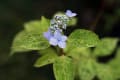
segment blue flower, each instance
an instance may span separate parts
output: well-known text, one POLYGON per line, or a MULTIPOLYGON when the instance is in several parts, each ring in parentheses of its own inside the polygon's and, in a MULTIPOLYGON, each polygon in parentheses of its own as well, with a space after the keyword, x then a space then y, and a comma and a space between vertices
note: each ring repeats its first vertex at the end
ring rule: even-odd
POLYGON ((50 40, 50 39, 53 35, 53 34, 50 29, 46 32, 43 33, 45 34, 43 34, 46 39, 49 40, 50 40))
POLYGON ((72 13, 72 11, 71 10, 67 10, 65 14, 69 17, 73 17, 77 15, 76 13, 72 13))
POLYGON ((66 42, 65 42, 67 39, 67 37, 61 34, 60 31, 56 30, 54 33, 54 36, 50 38, 49 43, 54 46, 58 46, 57 45, 61 48, 65 48, 66 46, 66 42))
POLYGON ((67 35, 66 37, 63 33, 63 30, 65 30, 68 22, 69 22, 70 18, 71 18, 77 15, 76 13, 72 13, 72 11, 71 10, 67 10, 65 14, 66 15, 59 15, 53 16, 55 17, 51 20, 50 25, 50 27, 48 31, 46 32, 44 32, 44 37, 48 40, 51 45, 55 46, 59 46, 61 48, 65 48, 66 46, 67 35))
POLYGON ((45 34, 43 34, 46 39, 49 40, 49 43, 54 46, 58 46, 57 45, 61 48, 65 48, 66 47, 66 43, 67 37, 61 34, 62 33, 58 30, 56 30, 53 34, 50 29, 46 32, 43 33, 45 34))

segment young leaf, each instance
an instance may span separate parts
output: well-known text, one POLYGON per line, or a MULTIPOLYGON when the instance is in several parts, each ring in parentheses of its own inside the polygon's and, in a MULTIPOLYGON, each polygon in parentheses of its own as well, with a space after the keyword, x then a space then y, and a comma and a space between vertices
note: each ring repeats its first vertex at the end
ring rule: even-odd
POLYGON ((96 75, 95 70, 95 66, 93 60, 89 59, 81 59, 79 63, 78 69, 78 73, 81 80, 92 80, 95 76, 96 75))
POLYGON ((92 47, 96 46, 99 41, 99 40, 98 36, 94 33, 90 31, 82 29, 77 29, 79 30, 76 30, 72 33, 71 34, 68 38, 68 41, 67 46, 73 48, 74 48, 81 47, 79 48, 84 47, 92 47))
POLYGON ((116 79, 120 78, 120 61, 119 63, 120 60, 116 59, 114 60, 112 60, 109 64, 109 65, 113 71, 113 73, 115 77, 116 78, 118 78, 116 79))
POLYGON ((108 64, 112 69, 114 72, 114 74, 116 78, 120 78, 120 46, 117 51, 117 53, 115 59, 111 60, 108 64))
POLYGON ((42 16, 41 19, 41 20, 32 21, 27 23, 26 22, 24 26, 26 31, 31 32, 32 31, 33 33, 33 31, 37 33, 42 33, 48 30, 48 28, 50 24, 50 20, 49 20, 42 16))
POLYGON ((94 50, 93 54, 96 56, 105 56, 111 54, 115 48, 117 44, 118 40, 117 38, 103 38, 98 44, 94 50))
POLYGON ((12 53, 17 52, 25 51, 36 50, 40 50, 45 49, 49 47, 49 45, 48 41, 44 38, 42 34, 37 34, 32 32, 30 33, 23 31, 21 31, 21 32, 17 34, 13 42, 12 49, 12 53))
POLYGON ((73 64, 71 59, 65 56, 62 56, 58 58, 53 65, 54 74, 56 79, 57 80, 74 80, 74 69, 73 64))
POLYGON ((56 53, 50 53, 49 51, 49 53, 42 56, 43 57, 38 58, 34 65, 36 67, 40 67, 53 63, 58 57, 56 53))
POLYGON ((117 50, 116 59, 120 59, 120 45, 117 50))
POLYGON ((114 75, 113 71, 111 67, 103 64, 98 64, 97 67, 96 71, 97 73, 98 78, 101 80, 116 80, 116 79, 114 75))

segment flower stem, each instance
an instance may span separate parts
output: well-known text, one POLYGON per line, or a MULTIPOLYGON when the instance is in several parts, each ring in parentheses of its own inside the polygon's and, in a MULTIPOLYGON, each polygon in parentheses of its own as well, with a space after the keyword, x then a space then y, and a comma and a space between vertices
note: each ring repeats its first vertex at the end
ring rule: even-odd
POLYGON ((65 54, 62 48, 60 48, 60 56, 66 55, 65 54))

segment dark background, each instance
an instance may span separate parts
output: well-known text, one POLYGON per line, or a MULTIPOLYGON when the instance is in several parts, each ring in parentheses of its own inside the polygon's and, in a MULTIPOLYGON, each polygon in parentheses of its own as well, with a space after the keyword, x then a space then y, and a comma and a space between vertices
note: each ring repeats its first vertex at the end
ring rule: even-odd
POLYGON ((41 68, 34 68, 33 65, 38 56, 39 55, 35 52, 32 52, 17 54, 11 57, 9 57, 10 48, 12 44, 12 42, 16 33, 23 29, 23 24, 26 22, 33 20, 40 19, 41 16, 44 16, 51 19, 54 14, 59 11, 65 11, 68 9, 72 10, 72 11, 77 13, 78 22, 76 26, 67 29, 66 34, 68 34, 73 30, 78 28, 82 28, 94 31, 95 32, 100 36, 100 38, 108 36, 111 37, 120 37, 120 5, 120 0, 0 0, 0 80, 54 80, 54 76, 53 74, 51 65, 46 66, 41 68))

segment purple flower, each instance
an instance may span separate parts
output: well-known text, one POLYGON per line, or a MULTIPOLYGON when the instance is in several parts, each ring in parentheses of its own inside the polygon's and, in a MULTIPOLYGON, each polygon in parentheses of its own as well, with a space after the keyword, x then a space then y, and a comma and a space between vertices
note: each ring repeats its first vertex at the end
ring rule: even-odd
POLYGON ((50 40, 50 39, 53 35, 50 29, 46 32, 43 33, 45 34, 43 34, 46 39, 49 40, 50 40))
POLYGON ((65 42, 67 39, 67 37, 61 34, 60 31, 55 31, 54 34, 54 36, 50 38, 49 43, 54 46, 58 46, 57 45, 61 48, 65 48, 66 46, 66 42, 65 42))
POLYGON ((58 46, 57 45, 61 48, 65 48, 66 47, 66 43, 67 37, 61 34, 62 33, 58 30, 56 30, 53 34, 50 30, 50 29, 46 32, 44 32, 44 36, 48 41, 49 39, 49 43, 54 46, 58 46))
POLYGON ((67 10, 65 14, 69 17, 73 17, 77 15, 76 13, 72 13, 72 11, 71 10, 67 10))

